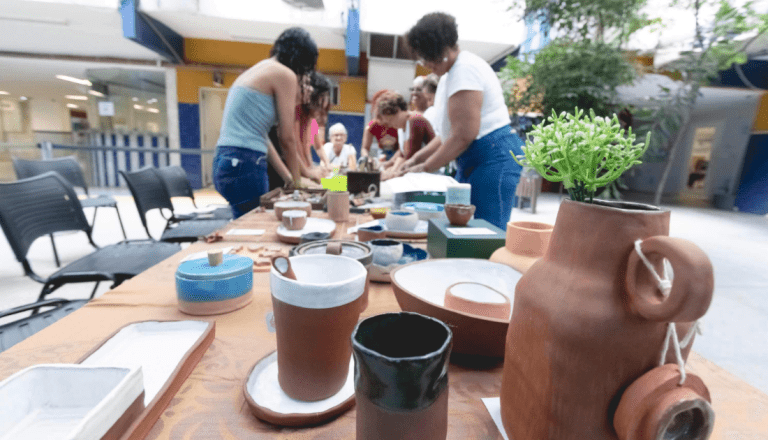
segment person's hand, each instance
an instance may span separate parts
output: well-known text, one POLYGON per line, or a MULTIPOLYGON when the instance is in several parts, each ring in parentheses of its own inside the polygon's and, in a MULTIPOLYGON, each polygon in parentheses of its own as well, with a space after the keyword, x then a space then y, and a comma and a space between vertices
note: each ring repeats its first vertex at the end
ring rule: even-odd
POLYGON ((425 167, 423 163, 419 164, 408 167, 403 166, 403 173, 418 173, 425 172, 425 167))
POLYGON ((308 169, 309 178, 313 181, 318 182, 316 183, 321 183, 321 179, 325 177, 327 174, 323 169, 322 167, 315 167, 309 170, 308 169))

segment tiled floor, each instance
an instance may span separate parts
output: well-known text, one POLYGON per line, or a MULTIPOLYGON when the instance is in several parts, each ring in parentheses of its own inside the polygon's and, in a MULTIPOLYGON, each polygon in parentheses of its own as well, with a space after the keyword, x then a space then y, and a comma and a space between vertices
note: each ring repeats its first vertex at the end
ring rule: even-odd
MULTIPOLYGON (((696 338, 694 350, 764 392, 768 393, 768 282, 768 218, 754 215, 688 207, 664 206, 672 211, 671 235, 693 241, 709 255, 715 270, 715 296, 709 311, 702 320, 704 334, 696 338)), ((0 240, 0 310, 35 301, 41 286, 23 275, 22 267, 15 259, 6 240, 0 240)), ((70 262, 92 251, 83 233, 58 234, 56 241, 62 263, 70 262)), ((513 220, 531 220, 554 223, 560 200, 556 194, 545 194, 540 197, 536 214, 531 214, 529 210, 513 210, 513 220)), ((130 240, 147 238, 128 192, 114 192, 130 240)), ((122 239, 114 210, 99 210, 93 239, 99 244, 114 243, 122 239)), ((33 268, 44 276, 55 270, 49 239, 39 239, 31 248, 29 256, 33 268)), ((71 298, 85 298, 90 292, 91 286, 74 285, 61 288, 53 296, 71 298)), ((224 202, 215 192, 203 191, 197 195, 198 206, 224 202)), ((150 230, 158 237, 165 223, 157 212, 149 215, 150 230)), ((190 210, 192 206, 188 199, 174 200, 179 211, 190 210)), ((104 284, 97 295, 107 290, 109 286, 104 284)))

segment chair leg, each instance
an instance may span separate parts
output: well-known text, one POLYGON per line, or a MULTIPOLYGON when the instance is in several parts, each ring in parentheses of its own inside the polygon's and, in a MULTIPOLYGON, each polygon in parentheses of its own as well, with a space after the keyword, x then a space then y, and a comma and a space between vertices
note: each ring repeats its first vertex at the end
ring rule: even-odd
POLYGON ((94 206, 94 213, 91 224, 91 228, 93 228, 95 225, 95 221, 98 209, 97 205, 95 208, 94 206))
MULTIPOLYGON (((46 296, 56 289, 50 289, 50 283, 46 282, 43 286, 43 287, 37 301, 39 302, 44 300, 46 296)), ((32 310, 31 316, 36 315, 39 311, 40 307, 37 307, 32 310)))
POLYGON ((91 294, 89 299, 93 299, 100 284, 100 281, 97 281, 91 294))
POLYGON ((125 240, 127 240, 127 237, 122 220, 117 205, 115 205, 115 208, 118 218, 121 229, 123 235, 125 240))
POLYGON ((50 234, 50 237, 54 256, 56 265, 57 268, 61 267, 61 266, 55 243, 53 234, 50 234))

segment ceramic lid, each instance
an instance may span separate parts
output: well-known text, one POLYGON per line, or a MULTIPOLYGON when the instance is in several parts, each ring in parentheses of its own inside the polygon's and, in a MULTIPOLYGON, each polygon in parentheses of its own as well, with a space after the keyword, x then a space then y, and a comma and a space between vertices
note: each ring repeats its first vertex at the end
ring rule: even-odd
POLYGON ((253 260, 247 257, 237 255, 225 254, 223 263, 217 266, 211 266, 206 258, 185 261, 179 265, 176 275, 186 279, 199 280, 213 280, 229 278, 253 272, 253 260))
POLYGON ((319 240, 310 242, 297 246, 293 251, 294 255, 326 254, 326 248, 329 243, 339 241, 342 246, 340 255, 348 257, 359 261, 364 265, 370 264, 372 260, 372 252, 370 246, 364 243, 344 240, 319 240))
POLYGON ((434 203, 426 202, 409 202, 401 204, 401 208, 407 210, 412 210, 424 212, 441 212, 445 210, 443 204, 434 203))

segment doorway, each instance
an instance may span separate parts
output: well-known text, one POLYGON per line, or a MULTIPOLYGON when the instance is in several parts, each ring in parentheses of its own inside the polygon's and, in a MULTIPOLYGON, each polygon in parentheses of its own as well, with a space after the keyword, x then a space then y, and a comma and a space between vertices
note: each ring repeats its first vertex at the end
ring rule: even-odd
POLYGON ((228 89, 216 88, 200 88, 200 110, 201 149, 203 152, 201 159, 201 174, 203 187, 209 187, 213 185, 212 174, 213 151, 215 150, 220 133, 221 126, 228 89))
POLYGON ((691 152, 688 162, 685 185, 683 192, 686 196, 691 196, 702 199, 706 199, 707 195, 706 183, 707 174, 710 164, 713 148, 717 133, 717 127, 711 126, 700 126, 694 129, 691 152))

